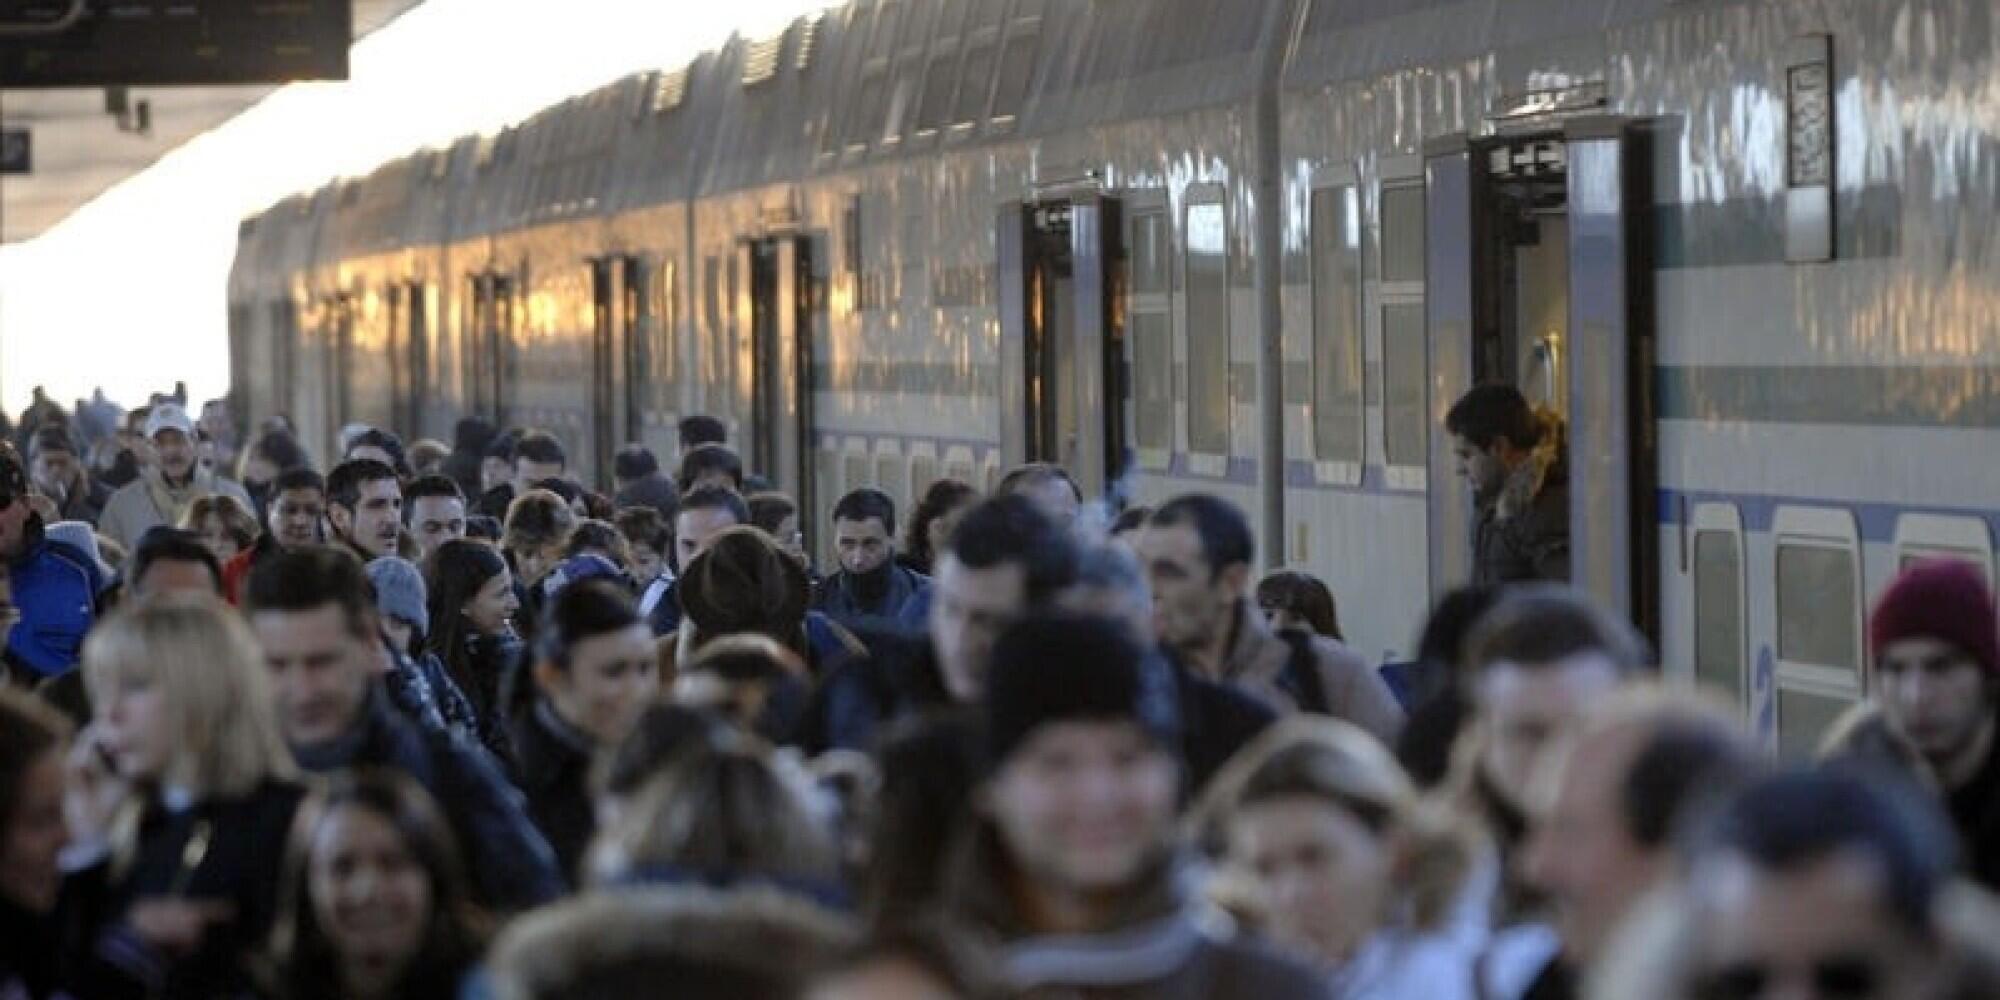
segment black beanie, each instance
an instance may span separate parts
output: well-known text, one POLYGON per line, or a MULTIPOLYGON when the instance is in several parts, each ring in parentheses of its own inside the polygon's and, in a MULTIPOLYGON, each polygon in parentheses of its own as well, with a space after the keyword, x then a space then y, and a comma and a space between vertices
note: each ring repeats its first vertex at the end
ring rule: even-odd
POLYGON ((1178 756, 1180 723, 1176 692, 1166 663, 1133 640, 1125 627, 1108 619, 1064 614, 1032 617, 1010 627, 999 637, 992 651, 986 694, 986 735, 989 767, 998 767, 1039 727, 1047 723, 1082 721, 1130 721, 1178 756))

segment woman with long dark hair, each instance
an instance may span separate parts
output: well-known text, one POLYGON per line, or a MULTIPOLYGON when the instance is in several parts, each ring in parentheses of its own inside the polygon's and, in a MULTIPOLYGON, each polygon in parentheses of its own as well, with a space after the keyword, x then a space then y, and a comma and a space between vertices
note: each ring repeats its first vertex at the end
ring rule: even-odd
POLYGON ((947 478, 933 481, 910 513, 906 541, 897 557, 899 562, 912 571, 928 575, 933 572, 936 555, 943 547, 959 517, 980 499, 979 491, 961 480, 947 478))
POLYGON ((489 543, 471 539, 454 539, 441 544, 427 561, 428 624, 427 648, 443 663, 447 674, 471 703, 476 717, 475 730, 481 743, 512 771, 516 759, 505 720, 503 693, 519 667, 525 649, 512 620, 521 607, 508 564, 498 548, 489 543))
POLYGON ((461 981, 484 947, 489 921, 473 902, 452 833, 437 806, 413 779, 394 771, 366 770, 343 776, 307 802, 289 845, 270 975, 272 992, 282 1000, 411 1000, 458 995, 461 981))

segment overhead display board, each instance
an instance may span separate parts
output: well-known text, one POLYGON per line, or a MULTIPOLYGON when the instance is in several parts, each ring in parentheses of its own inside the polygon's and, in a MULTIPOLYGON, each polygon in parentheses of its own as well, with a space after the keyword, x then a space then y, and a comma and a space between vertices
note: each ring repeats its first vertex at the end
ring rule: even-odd
POLYGON ((115 86, 185 86, 270 83, 320 79, 347 79, 353 32, 352 0, 80 0, 31 0, 0 0, 0 89, 115 86))

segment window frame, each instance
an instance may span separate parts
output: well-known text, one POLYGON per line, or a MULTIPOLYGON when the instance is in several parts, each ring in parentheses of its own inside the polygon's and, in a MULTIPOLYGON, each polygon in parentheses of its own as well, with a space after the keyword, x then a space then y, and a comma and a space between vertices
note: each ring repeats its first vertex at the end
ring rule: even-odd
POLYGON ((1128 278, 1125 283, 1126 361, 1133 389, 1125 403, 1135 459, 1141 469, 1169 470, 1176 445, 1176 428, 1182 423, 1178 411, 1182 403, 1175 376, 1179 329, 1175 310, 1176 228, 1173 207, 1167 191, 1156 189, 1127 193, 1124 198, 1128 278), (1166 366, 1164 444, 1141 445, 1140 430, 1143 425, 1138 388, 1142 382, 1136 316, 1143 315, 1164 320, 1164 343, 1157 348, 1164 351, 1166 366), (1155 292, 1139 293, 1135 266, 1140 220, 1155 220, 1161 233, 1160 264, 1162 287, 1155 292))
POLYGON ((1705 624, 1701 611, 1702 606, 1701 575, 1698 571, 1699 541, 1703 534, 1723 534, 1734 543, 1737 564, 1735 614, 1742 646, 1736 652, 1738 657, 1734 704, 1746 717, 1751 712, 1754 695, 1748 592, 1748 552, 1742 517, 1738 507, 1729 503, 1703 503, 1695 506, 1689 520, 1687 585, 1689 602, 1688 622, 1691 633, 1690 653, 1684 678, 1690 685, 1699 685, 1703 679, 1699 660, 1700 636, 1705 624))
POLYGON ((1225 476, 1234 441, 1235 419, 1232 379, 1235 360, 1230 271, 1233 261, 1231 246, 1232 228, 1226 187, 1219 182, 1192 183, 1184 190, 1175 221, 1179 233, 1174 260, 1179 279, 1173 292, 1178 320, 1175 331, 1180 377, 1176 379, 1176 398, 1180 404, 1177 423, 1181 431, 1191 469, 1200 475, 1225 476), (1190 268, 1193 250, 1189 222, 1194 209, 1212 207, 1220 212, 1222 228, 1221 335, 1223 347, 1223 377, 1224 418, 1221 449, 1204 447, 1208 442, 1198 442, 1195 427, 1197 416, 1193 352, 1194 342, 1192 315, 1194 285, 1190 268))
POLYGON ((1306 201, 1308 324, 1307 365, 1309 384, 1305 430, 1315 481, 1321 485, 1360 486, 1369 456, 1367 352, 1368 295, 1367 230, 1359 173, 1351 163, 1318 168, 1312 175, 1306 201), (1357 396, 1352 416, 1359 446, 1352 459, 1326 457, 1320 437, 1319 414, 1325 408, 1320 397, 1324 381, 1319 364, 1320 320, 1320 244, 1317 220, 1317 203, 1321 194, 1345 192, 1346 209, 1354 237, 1352 268, 1353 289, 1352 352, 1357 371, 1357 396))
MULTIPOLYGON (((1425 436, 1409 461, 1401 462, 1390 447, 1391 377, 1388 310, 1412 307, 1425 313, 1427 300, 1427 275, 1417 280, 1391 280, 1384 265, 1384 207, 1390 190, 1414 189, 1427 199, 1427 180, 1421 155, 1384 158, 1376 182, 1363 188, 1373 201, 1364 207, 1364 296, 1367 301, 1369 330, 1364 333, 1374 347, 1376 403, 1367 439, 1378 447, 1386 483, 1391 489, 1423 491, 1428 489, 1429 463, 1429 436, 1438 430, 1429 426, 1429 377, 1422 378, 1423 396, 1417 407, 1425 436)), ((1416 347, 1424 360, 1420 368, 1428 373, 1429 348, 1427 322, 1416 347)))
POLYGON ((1984 520, 1972 515, 1950 515, 1925 512, 1904 512, 1897 517, 1893 540, 1894 562, 1889 569, 1890 579, 1899 574, 1905 563, 1914 558, 1959 559, 1970 562, 1981 569, 1990 584, 1995 580, 1995 555, 1993 537, 1984 520))
MULTIPOLYGON (((1785 744, 1785 721, 1781 706, 1783 693, 1789 692, 1856 703, 1867 697, 1872 685, 1872 671, 1866 655, 1863 607, 1865 584, 1863 556, 1855 514, 1844 508, 1779 506, 1773 518, 1770 583, 1773 619, 1770 633, 1775 672, 1768 696, 1770 714, 1775 721, 1771 737, 1780 748, 1785 744), (1854 637, 1854 668, 1789 659, 1782 643, 1784 617, 1783 582, 1778 576, 1783 553, 1789 546, 1838 552, 1850 560, 1855 586, 1850 608, 1815 608, 1815 617, 1845 614, 1854 637)), ((1763 704, 1752 708, 1761 715, 1763 704)))

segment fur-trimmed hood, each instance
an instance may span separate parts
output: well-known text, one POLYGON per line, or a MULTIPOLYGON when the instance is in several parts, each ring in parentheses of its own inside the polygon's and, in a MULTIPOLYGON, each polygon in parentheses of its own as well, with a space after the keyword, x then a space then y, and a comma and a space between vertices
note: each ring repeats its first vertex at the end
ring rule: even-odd
POLYGON ((1529 510, 1553 479, 1567 475, 1567 453, 1566 426, 1560 415, 1545 407, 1537 407, 1535 413, 1537 424, 1542 431, 1539 442, 1530 452, 1526 460, 1507 473, 1494 500, 1494 514, 1497 521, 1510 521, 1529 510))

